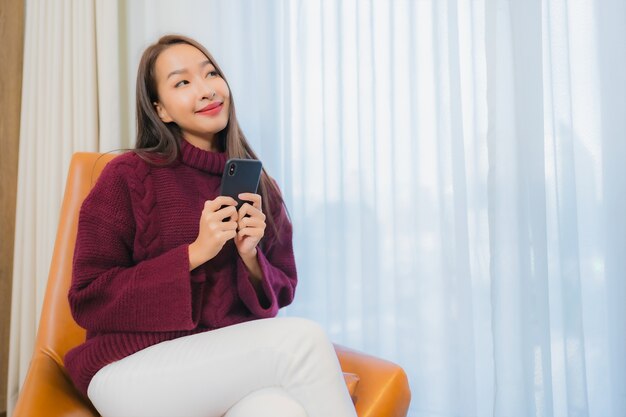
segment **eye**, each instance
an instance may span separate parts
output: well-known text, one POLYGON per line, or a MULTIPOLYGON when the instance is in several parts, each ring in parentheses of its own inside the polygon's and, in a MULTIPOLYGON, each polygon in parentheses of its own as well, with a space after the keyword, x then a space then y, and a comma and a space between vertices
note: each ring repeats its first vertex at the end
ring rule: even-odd
POLYGON ((181 86, 190 83, 186 80, 182 80, 180 81, 173 86, 176 88, 177 88, 181 86))
POLYGON ((214 70, 207 72, 206 78, 212 78, 217 77, 220 75, 214 70))

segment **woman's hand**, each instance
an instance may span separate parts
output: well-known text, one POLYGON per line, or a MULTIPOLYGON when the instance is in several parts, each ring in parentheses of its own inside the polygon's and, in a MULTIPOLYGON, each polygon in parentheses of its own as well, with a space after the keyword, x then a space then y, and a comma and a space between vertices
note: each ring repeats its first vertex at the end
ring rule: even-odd
POLYGON ((243 193, 238 196, 243 201, 248 201, 240 207, 238 214, 238 231, 235 240, 235 244, 240 255, 244 261, 256 258, 257 253, 256 248, 258 244, 263 237, 266 226, 266 217, 262 210, 262 200, 260 195, 251 193, 243 193))
POLYGON ((236 207, 237 203, 232 197, 220 196, 213 200, 206 201, 201 216, 199 226, 199 232, 195 241, 189 245, 189 250, 190 270, 194 269, 200 265, 213 258, 218 254, 226 242, 237 235, 238 220, 238 216, 236 207), (223 220, 230 217, 229 221, 223 221, 223 220))

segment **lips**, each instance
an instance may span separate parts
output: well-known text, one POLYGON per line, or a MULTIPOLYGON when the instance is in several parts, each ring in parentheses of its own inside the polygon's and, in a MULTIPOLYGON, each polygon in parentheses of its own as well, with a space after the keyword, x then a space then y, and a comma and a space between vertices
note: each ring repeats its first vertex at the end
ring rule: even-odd
POLYGON ((214 101, 216 102, 210 103, 208 104, 195 113, 210 115, 218 114, 222 109, 224 103, 220 103, 219 101, 214 101))

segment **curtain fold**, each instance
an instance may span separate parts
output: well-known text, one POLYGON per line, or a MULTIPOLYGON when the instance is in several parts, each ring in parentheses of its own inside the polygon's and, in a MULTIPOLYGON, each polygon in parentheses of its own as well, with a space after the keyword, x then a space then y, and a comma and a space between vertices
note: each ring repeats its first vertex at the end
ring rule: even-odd
POLYGON ((89 1, 68 0, 58 1, 30 0, 26 2, 25 45, 20 137, 14 266, 12 298, 8 388, 8 416, 12 414, 20 387, 26 375, 33 350, 56 232, 67 170, 73 153, 77 151, 107 151, 129 146, 120 133, 120 111, 118 40, 117 36, 118 6, 116 1, 93 0, 89 1))
POLYGON ((553 410, 552 397, 549 300, 547 265, 547 234, 544 142, 542 58, 542 1, 516 2, 491 0, 486 2, 487 52, 487 102, 489 119, 488 148, 490 165, 489 178, 489 201, 492 309, 495 380, 494 415, 525 416, 553 410))
MULTIPOLYGON (((599 165, 595 179, 601 178, 599 182, 599 220, 592 225, 599 228, 599 235, 593 234, 594 242, 600 243, 601 251, 591 246, 588 252, 593 260, 592 266, 601 282, 584 290, 592 290, 602 306, 596 319, 584 328, 593 339, 594 366, 590 376, 593 395, 610 397, 608 404, 598 404, 598 409, 608 415, 617 415, 626 413, 626 316, 624 304, 626 297, 626 215, 626 178, 624 164, 626 160, 626 66, 626 48, 622 45, 613 48, 613 39, 626 39, 626 3, 619 1, 596 2, 589 8, 599 23, 593 47, 597 50, 598 69, 597 102, 599 113, 596 127, 600 129, 595 141, 585 140, 584 156, 599 165), (603 338, 604 331, 610 332, 611 337, 603 338), (601 378, 608 376, 607 384, 601 378)), ((574 107, 578 115, 590 111, 589 106, 574 107)), ((594 304, 587 309, 594 309, 594 304)))

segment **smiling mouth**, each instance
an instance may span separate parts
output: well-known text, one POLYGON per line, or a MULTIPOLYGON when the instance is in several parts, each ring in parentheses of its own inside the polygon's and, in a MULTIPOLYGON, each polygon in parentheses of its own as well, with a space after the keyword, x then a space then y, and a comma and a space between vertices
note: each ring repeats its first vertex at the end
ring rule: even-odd
POLYGON ((220 102, 215 102, 209 104, 203 108, 197 111, 197 113, 204 113, 209 112, 218 108, 222 106, 224 104, 220 102))

